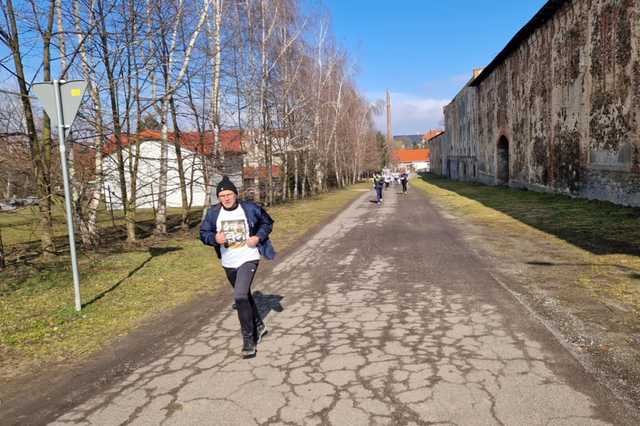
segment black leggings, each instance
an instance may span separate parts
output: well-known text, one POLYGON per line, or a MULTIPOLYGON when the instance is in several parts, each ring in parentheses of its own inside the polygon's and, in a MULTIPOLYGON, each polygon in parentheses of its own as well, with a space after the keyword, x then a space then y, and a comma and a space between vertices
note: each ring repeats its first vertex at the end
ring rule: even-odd
POLYGON ((256 326, 263 323, 250 289, 252 282, 258 267, 259 260, 246 262, 237 268, 224 268, 225 272, 230 283, 234 290, 234 298, 237 308, 243 334, 251 332, 252 334, 256 326))
POLYGON ((407 181, 405 180, 401 180, 403 191, 404 192, 408 191, 407 190, 407 181))

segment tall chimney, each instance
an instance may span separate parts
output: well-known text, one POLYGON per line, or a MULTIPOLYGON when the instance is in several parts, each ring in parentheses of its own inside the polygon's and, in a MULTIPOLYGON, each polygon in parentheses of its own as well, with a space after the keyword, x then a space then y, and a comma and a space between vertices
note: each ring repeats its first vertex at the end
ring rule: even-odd
POLYGON ((386 101, 387 123, 387 134, 386 136, 388 148, 391 149, 393 145, 392 125, 391 110, 391 100, 389 91, 387 89, 386 94, 386 101))

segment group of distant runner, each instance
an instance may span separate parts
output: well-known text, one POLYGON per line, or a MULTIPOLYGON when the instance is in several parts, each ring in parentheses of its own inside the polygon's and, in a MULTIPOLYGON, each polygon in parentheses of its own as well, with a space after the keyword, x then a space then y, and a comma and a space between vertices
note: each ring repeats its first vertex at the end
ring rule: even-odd
POLYGON ((383 200, 383 193, 384 189, 388 189, 393 181, 395 183, 400 183, 402 186, 402 193, 405 194, 407 193, 407 185, 409 177, 408 173, 404 169, 399 175, 395 176, 389 174, 383 175, 383 172, 376 172, 372 178, 373 184, 374 189, 376 193, 376 202, 379 206, 383 200))

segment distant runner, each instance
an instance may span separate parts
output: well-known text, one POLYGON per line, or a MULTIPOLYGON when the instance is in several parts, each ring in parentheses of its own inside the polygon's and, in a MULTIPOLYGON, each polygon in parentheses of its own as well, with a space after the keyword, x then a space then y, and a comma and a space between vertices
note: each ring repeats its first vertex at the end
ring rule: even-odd
POLYGON ((400 181, 402 185, 403 194, 405 194, 407 193, 408 173, 404 170, 403 170, 400 176, 400 181))
POLYGON ((210 208, 200 228, 200 238, 203 243, 214 247, 217 255, 220 259, 228 279, 234 290, 234 298, 238 313, 243 340, 242 355, 246 358, 256 356, 256 346, 267 332, 267 328, 261 318, 250 289, 261 255, 268 259, 273 259, 276 253, 269 238, 274 221, 263 208, 252 202, 246 201, 238 202, 238 190, 226 175, 221 182, 217 185, 216 194, 220 203, 210 208))
POLYGON ((388 189, 390 185, 392 178, 391 176, 387 174, 387 175, 384 176, 384 179, 385 189, 388 189))
POLYGON ((383 194, 384 178, 380 173, 376 172, 373 177, 373 186, 376 193, 376 201, 378 205, 380 205, 383 198, 383 194))

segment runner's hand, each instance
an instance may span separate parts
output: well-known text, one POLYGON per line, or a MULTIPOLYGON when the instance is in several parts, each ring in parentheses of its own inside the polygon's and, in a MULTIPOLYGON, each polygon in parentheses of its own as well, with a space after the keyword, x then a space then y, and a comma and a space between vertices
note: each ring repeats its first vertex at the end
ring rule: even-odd
POLYGON ((247 246, 251 248, 255 248, 258 244, 260 240, 258 236, 251 236, 247 241, 247 246))
POLYGON ((226 238, 224 234, 224 232, 220 231, 221 232, 216 233, 215 240, 218 244, 223 245, 224 245, 226 238))

